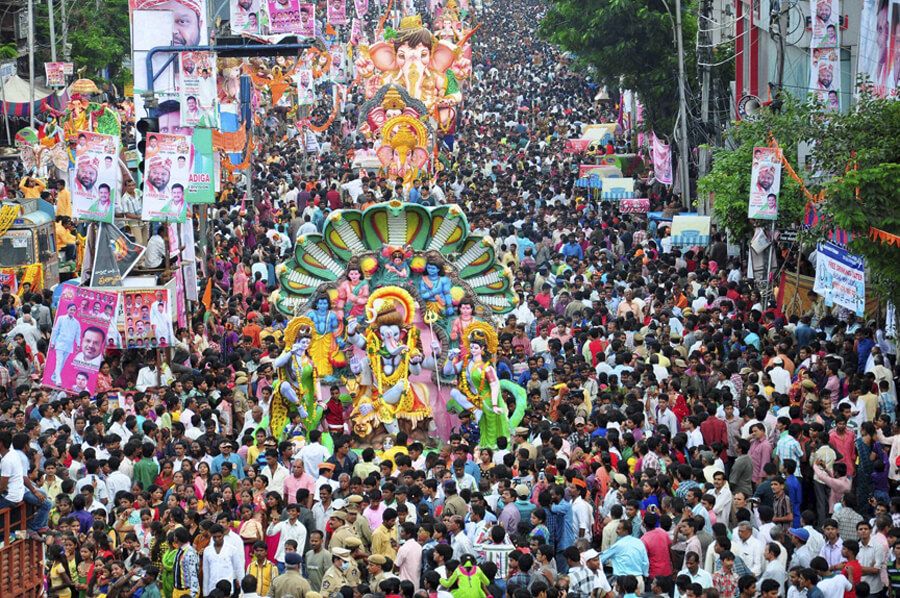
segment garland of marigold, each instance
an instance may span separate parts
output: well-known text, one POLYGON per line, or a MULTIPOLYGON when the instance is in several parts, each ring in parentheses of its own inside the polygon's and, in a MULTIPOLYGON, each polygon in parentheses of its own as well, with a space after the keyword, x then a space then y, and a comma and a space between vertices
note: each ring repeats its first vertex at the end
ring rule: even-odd
POLYGON ((487 365, 483 362, 481 367, 482 371, 482 378, 477 393, 472 391, 469 385, 467 372, 468 358, 463 363, 459 378, 459 387, 476 409, 480 409, 482 406, 482 400, 481 391, 483 391, 486 379, 485 370, 487 365))
POLYGON ((0 210, 0 237, 6 234, 6 233, 12 225, 19 214, 20 207, 17 205, 4 205, 0 210))
POLYGON ((22 277, 22 285, 19 292, 21 295, 24 291, 24 284, 29 283, 33 292, 43 289, 43 263, 36 263, 25 266, 22 277))

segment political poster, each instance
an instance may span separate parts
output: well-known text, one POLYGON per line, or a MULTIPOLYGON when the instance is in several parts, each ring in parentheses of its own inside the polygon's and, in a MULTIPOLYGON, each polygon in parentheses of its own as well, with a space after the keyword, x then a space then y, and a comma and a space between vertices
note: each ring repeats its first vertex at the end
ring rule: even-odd
POLYGON ((778 150, 774 148, 762 147, 754 147, 751 171, 751 187, 748 204, 748 218, 760 220, 776 220, 778 213, 778 197, 780 190, 782 164, 778 150))
POLYGON ((833 48, 838 47, 838 38, 840 27, 840 7, 839 0, 810 0, 810 14, 813 15, 811 26, 811 39, 810 44, 811 48, 833 48))
POLYGON ((702 216, 674 215, 672 220, 671 231, 672 242, 674 247, 694 247, 692 246, 704 247, 708 245, 710 240, 710 216, 702 216))
POLYGON ((167 289, 157 289, 153 291, 123 291, 125 326, 125 333, 124 338, 126 348, 158 348, 171 346, 174 340, 174 331, 169 309, 169 294, 167 289))
POLYGON ((143 184, 142 220, 160 222, 184 222, 186 217, 186 192, 191 172, 190 160, 191 148, 190 138, 184 135, 150 133, 147 140, 145 154, 147 174, 143 184))
POLYGON ((346 8, 346 0, 327 0, 326 14, 328 23, 332 25, 344 25, 348 23, 346 8))
POLYGON ((218 105, 216 78, 216 53, 202 51, 182 53, 180 57, 180 120, 182 126, 212 128, 218 127, 218 105))
POLYGON ((304 29, 311 28, 314 32, 314 25, 308 11, 304 13, 303 21, 301 17, 301 5, 299 0, 266 0, 267 14, 267 33, 272 34, 278 34, 293 33, 305 36, 304 29))
POLYGON ((260 4, 259 0, 230 0, 230 26, 232 35, 240 35, 244 33, 258 34, 260 31, 260 17, 259 19, 260 4))
POLYGON ((672 163, 671 146, 665 143, 656 136, 655 133, 651 133, 651 155, 653 166, 655 179, 662 184, 667 185, 673 185, 673 180, 672 163))
POLYGON ((64 87, 66 84, 66 76, 74 73, 74 65, 70 62, 48 62, 44 64, 47 87, 64 87))
POLYGON ((811 51, 810 89, 826 106, 828 110, 838 109, 840 105, 840 61, 838 48, 816 48, 811 51))
POLYGON ((868 80, 865 84, 869 92, 879 97, 887 97, 894 94, 900 78, 900 65, 897 60, 900 55, 900 36, 893 33, 900 31, 900 0, 864 0, 860 20, 860 36, 858 60, 858 74, 868 80))
POLYGON ((114 339, 109 338, 111 325, 115 320, 118 296, 115 292, 100 291, 65 284, 61 292, 56 318, 52 330, 42 382, 45 386, 76 394, 86 391, 92 394, 96 391, 97 377, 106 347, 114 345, 114 339))
POLYGON ((0 271, 0 289, 8 288, 10 293, 15 295, 19 292, 17 276, 15 268, 2 268, 0 271))
POLYGON ((186 200, 188 204, 215 204, 214 176, 215 172, 215 161, 211 129, 199 128, 194 130, 192 137, 193 153, 193 159, 186 192, 186 200))
POLYGON ((311 105, 315 103, 315 82, 312 70, 305 67, 298 70, 293 76, 297 86, 298 104, 302 106, 307 105, 311 105))
MULTIPOLYGON (((155 47, 176 46, 196 46, 205 45, 209 42, 208 29, 206 21, 207 7, 207 0, 129 0, 131 23, 134 72, 134 87, 136 95, 148 88, 145 62, 146 52, 155 47)), ((170 61, 172 54, 160 53, 154 56, 155 91, 174 91, 175 73, 177 61, 170 61)))
POLYGON ((353 0, 354 7, 357 18, 363 19, 368 11, 369 5, 369 0, 353 0))
POLYGON ((143 255, 146 247, 133 242, 126 236, 114 224, 102 223, 97 233, 95 250, 93 256, 93 264, 91 269, 90 282, 90 287, 116 287, 121 285, 122 278, 126 277, 143 255))
POLYGON ((827 306, 835 304, 850 310, 860 317, 864 315, 865 307, 865 269, 864 260, 860 257, 852 254, 837 245, 827 242, 818 245, 815 257, 816 273, 813 291, 824 298, 827 306))
POLYGON ((78 219, 112 223, 119 189, 120 170, 118 160, 119 139, 115 136, 85 131, 78 131, 75 149, 75 168, 71 172, 72 180, 70 184, 74 217, 78 219))

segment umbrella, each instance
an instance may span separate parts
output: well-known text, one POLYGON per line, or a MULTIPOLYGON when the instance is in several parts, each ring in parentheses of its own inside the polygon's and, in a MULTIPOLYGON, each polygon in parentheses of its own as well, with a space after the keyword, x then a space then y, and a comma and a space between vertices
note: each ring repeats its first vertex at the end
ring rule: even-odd
POLYGON ((84 94, 82 95, 96 94, 100 93, 100 91, 92 80, 84 78, 77 80, 70 85, 69 90, 70 94, 84 94))

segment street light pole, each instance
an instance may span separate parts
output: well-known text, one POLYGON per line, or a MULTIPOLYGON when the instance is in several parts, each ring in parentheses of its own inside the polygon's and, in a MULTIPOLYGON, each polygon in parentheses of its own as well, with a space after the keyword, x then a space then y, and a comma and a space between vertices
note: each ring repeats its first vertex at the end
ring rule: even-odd
POLYGON ((30 102, 29 111, 30 127, 33 128, 35 120, 34 110, 35 92, 35 84, 34 79, 35 75, 34 68, 34 19, 33 0, 28 0, 28 44, 29 66, 29 80, 30 102))
POLYGON ((690 207, 690 186, 689 173, 688 150, 687 112, 686 107, 684 53, 682 31, 681 0, 675 0, 676 24, 676 38, 678 57, 679 95, 679 162, 680 184, 682 196, 682 203, 684 207, 690 207))

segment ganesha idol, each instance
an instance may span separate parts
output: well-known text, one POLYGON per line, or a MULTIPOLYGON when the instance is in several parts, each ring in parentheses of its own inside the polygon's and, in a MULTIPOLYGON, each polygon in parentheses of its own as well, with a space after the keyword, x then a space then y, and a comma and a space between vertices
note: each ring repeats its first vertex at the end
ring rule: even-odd
POLYGON ((456 75, 451 68, 462 52, 450 41, 442 40, 436 41, 431 32, 422 25, 421 16, 406 16, 401 20, 400 27, 393 39, 377 42, 368 48, 360 47, 360 56, 356 63, 357 69, 364 82, 367 97, 372 97, 381 86, 392 83, 405 88, 413 98, 424 103, 429 114, 436 116, 442 131, 449 132, 455 122, 457 106, 462 98, 456 75))

